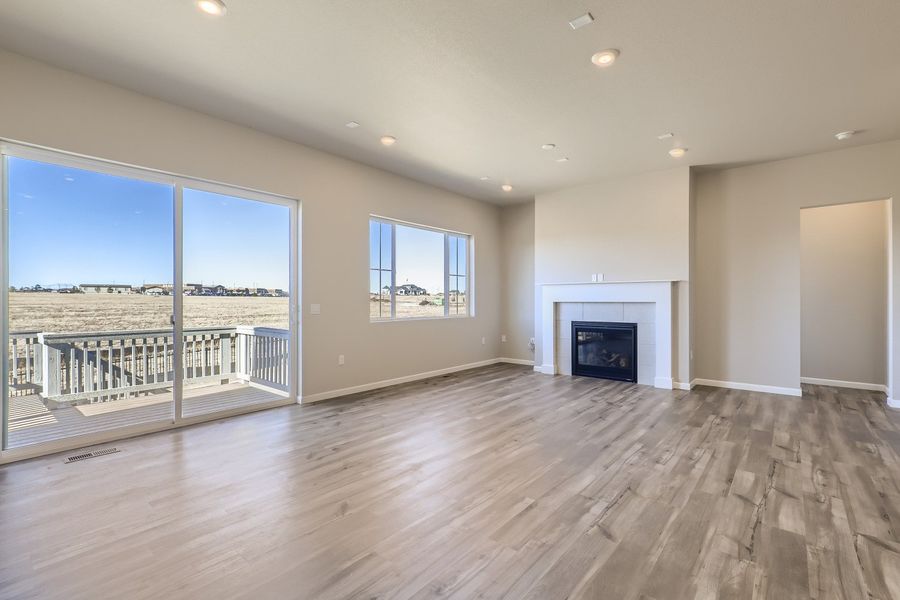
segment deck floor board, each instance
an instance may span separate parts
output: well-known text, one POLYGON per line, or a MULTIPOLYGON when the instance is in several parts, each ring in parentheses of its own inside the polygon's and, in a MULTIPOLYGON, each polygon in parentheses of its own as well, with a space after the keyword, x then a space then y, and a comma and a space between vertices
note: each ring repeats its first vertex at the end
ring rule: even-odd
MULTIPOLYGON (((10 405, 9 448, 16 448, 54 441, 76 436, 87 435, 137 425, 170 421, 174 411, 171 390, 159 393, 106 402, 100 402, 54 409, 47 408, 39 396, 33 395, 12 398, 10 405)), ((191 417, 272 402, 284 397, 279 393, 242 383, 234 382, 222 385, 185 388, 183 406, 184 417, 191 417)))

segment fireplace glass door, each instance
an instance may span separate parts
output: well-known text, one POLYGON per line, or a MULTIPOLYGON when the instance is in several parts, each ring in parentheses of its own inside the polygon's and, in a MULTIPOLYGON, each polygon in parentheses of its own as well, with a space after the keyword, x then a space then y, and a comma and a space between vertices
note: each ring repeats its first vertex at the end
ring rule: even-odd
POLYGON ((572 374, 632 382, 637 382, 637 323, 572 322, 572 374))

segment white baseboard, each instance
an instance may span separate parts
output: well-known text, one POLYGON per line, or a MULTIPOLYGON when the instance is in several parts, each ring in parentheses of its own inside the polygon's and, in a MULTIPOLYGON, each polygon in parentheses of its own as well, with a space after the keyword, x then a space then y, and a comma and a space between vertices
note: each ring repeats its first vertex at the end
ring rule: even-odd
POLYGON ((887 400, 887 406, 891 408, 898 409, 900 409, 900 400, 896 400, 892 398, 888 397, 887 400))
POLYGON ((497 362, 513 364, 520 365, 532 366, 535 362, 533 360, 521 359, 501 357, 497 359, 497 362))
POLYGON ((748 391, 794 396, 801 396, 803 391, 799 388, 781 387, 747 383, 702 379, 693 379, 689 386, 696 386, 701 385, 748 391))
POLYGON ((535 365, 534 368, 535 371, 544 374, 551 375, 555 375, 556 373, 554 365, 550 364, 551 365, 535 365))
POLYGON ((683 390, 686 391, 690 391, 695 383, 692 382, 673 382, 673 389, 683 390))
POLYGON ((847 388, 888 393, 888 389, 886 385, 880 384, 827 379, 806 377, 801 377, 801 383, 830 386, 843 388, 847 388))
POLYGON ((370 391, 404 383, 412 382, 475 368, 501 363, 532 365, 533 362, 520 359, 504 358, 495 358, 466 364, 385 380, 303 396, 301 402, 307 404, 363 392, 370 391))

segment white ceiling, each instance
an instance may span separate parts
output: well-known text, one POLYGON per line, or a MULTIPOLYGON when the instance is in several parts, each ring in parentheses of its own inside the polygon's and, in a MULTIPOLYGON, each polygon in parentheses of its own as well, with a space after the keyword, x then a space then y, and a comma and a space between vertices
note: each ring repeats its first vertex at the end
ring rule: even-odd
POLYGON ((900 2, 894 0, 689 0, 646 2, 631 0, 362 0, 228 0, 228 15, 217 19, 200 14, 192 0, 3 0, 0 4, 0 47, 483 200, 502 203, 616 174, 663 169, 677 164, 716 165, 758 161, 900 138, 900 2), (609 46, 622 50, 618 63, 604 71, 591 65, 590 55, 609 46), (596 22, 574 32, 566 22, 590 10, 596 22), (673 142, 691 149, 681 162, 667 157, 673 142), (847 142, 836 142, 833 133, 851 128, 865 131, 847 142), (398 137, 397 145, 386 149, 377 141, 383 133, 398 137), (675 132, 675 140, 657 141, 659 133, 675 132), (506 181, 516 187, 510 195, 498 189, 506 181), (343 125, 353 119, 363 126, 352 131, 343 125), (558 150, 541 151, 542 143, 556 143, 558 150))

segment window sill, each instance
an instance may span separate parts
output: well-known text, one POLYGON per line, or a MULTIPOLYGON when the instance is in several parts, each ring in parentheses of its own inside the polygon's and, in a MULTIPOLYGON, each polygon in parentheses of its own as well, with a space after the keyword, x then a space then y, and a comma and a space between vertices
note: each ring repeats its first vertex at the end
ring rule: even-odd
POLYGON ((448 316, 430 317, 412 317, 390 318, 386 318, 376 319, 370 318, 370 323, 394 323, 405 322, 428 321, 451 320, 457 320, 474 318, 474 315, 469 314, 465 315, 448 316))

